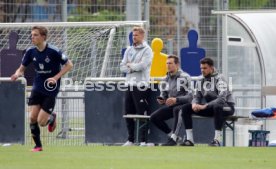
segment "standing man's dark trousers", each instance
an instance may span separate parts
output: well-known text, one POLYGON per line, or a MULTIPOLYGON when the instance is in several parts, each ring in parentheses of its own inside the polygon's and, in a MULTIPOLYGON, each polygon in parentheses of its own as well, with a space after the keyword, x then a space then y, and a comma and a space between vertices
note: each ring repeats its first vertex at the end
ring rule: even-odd
MULTIPOLYGON (((149 108, 148 102, 148 98, 150 90, 144 87, 137 88, 139 87, 129 87, 125 94, 125 106, 124 104, 125 110, 125 114, 132 114, 147 115, 149 108), (140 88, 144 90, 139 90, 140 88)), ((135 123, 133 119, 126 118, 126 122, 128 131, 128 141, 134 142, 135 136, 134 138, 135 132, 134 134, 135 128, 135 123)), ((140 137, 139 135, 140 140, 138 141, 142 142, 146 142, 146 138, 147 126, 142 122, 139 124, 144 126, 140 129, 140 137)))
POLYGON ((186 104, 182 109, 182 117, 184 122, 185 128, 186 129, 191 129, 193 128, 192 117, 193 114, 200 116, 209 117, 214 117, 214 122, 215 130, 222 130, 222 128, 225 122, 225 117, 232 115, 233 115, 235 110, 233 105, 223 105, 225 106, 219 105, 215 105, 209 108, 207 108, 198 112, 194 112, 192 109, 192 104, 186 104), (230 110, 228 111, 224 111, 223 108, 224 107, 230 107, 230 110))
POLYGON ((177 128, 179 120, 179 115, 180 111, 183 106, 184 105, 178 105, 174 106, 164 106, 160 108, 151 114, 150 121, 158 128, 162 131, 167 134, 172 133, 179 134, 174 132, 178 129, 177 128), (170 119, 173 118, 174 116, 174 124, 173 129, 170 128, 165 121, 170 119))

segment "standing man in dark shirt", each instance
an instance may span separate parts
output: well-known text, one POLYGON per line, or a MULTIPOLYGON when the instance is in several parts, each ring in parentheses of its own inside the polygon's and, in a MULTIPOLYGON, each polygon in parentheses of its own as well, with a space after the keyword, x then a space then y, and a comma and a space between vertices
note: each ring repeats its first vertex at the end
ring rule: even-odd
POLYGON ((40 138, 40 129, 38 125, 43 127, 47 125, 49 132, 53 132, 56 126, 56 114, 53 112, 55 104, 55 100, 57 95, 59 91, 60 83, 60 78, 67 72, 72 69, 73 65, 71 61, 57 48, 47 43, 46 42, 47 35, 48 31, 45 27, 41 26, 34 26, 31 32, 31 36, 32 42, 34 46, 27 49, 20 66, 16 71, 11 77, 11 80, 15 81, 19 77, 23 75, 26 68, 32 61, 35 67, 36 75, 33 84, 32 91, 28 103, 30 107, 30 127, 33 139, 36 145, 31 151, 36 152, 42 151, 42 146, 40 138))

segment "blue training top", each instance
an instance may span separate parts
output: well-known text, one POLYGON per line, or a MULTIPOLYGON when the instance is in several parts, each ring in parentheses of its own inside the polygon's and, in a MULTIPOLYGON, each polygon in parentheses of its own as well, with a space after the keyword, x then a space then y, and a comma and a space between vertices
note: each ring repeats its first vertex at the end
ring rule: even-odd
POLYGON ((26 52, 23 57, 22 64, 22 65, 26 67, 32 62, 33 62, 35 68, 36 74, 34 79, 33 86, 32 90, 38 92, 39 92, 48 96, 54 96, 54 97, 58 94, 60 86, 60 78, 58 81, 56 85, 52 86, 48 85, 46 80, 49 78, 53 77, 60 72, 61 68, 61 66, 65 64, 68 60, 67 56, 63 54, 62 53, 58 48, 49 44, 47 44, 45 49, 44 50, 40 52, 36 47, 31 47, 26 50, 26 52))

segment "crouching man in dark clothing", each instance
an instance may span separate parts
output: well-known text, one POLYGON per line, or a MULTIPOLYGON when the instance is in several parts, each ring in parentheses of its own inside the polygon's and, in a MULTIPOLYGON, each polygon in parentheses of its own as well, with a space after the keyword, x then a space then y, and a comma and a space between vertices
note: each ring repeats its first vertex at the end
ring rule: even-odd
POLYGON ((213 60, 209 58, 203 58, 200 62, 200 66, 202 74, 201 78, 196 84, 196 89, 192 104, 187 104, 183 106, 182 111, 182 116, 186 131, 186 138, 181 145, 184 146, 194 146, 193 134, 193 130, 192 115, 194 114, 199 116, 212 117, 214 118, 215 134, 214 138, 208 146, 221 146, 221 131, 225 121, 225 117, 229 116, 234 114, 234 100, 230 91, 229 90, 227 83, 225 79, 222 75, 217 73, 213 65, 213 60))
MULTIPOLYGON (((158 128, 169 136, 168 142, 162 145, 165 146, 172 146, 176 145, 178 130, 180 130, 176 128, 180 128, 179 121, 179 112, 181 112, 181 109, 184 104, 191 103, 192 99, 191 81, 189 74, 186 73, 179 69, 179 58, 173 55, 169 55, 167 61, 167 66, 168 72, 165 81, 164 85, 161 90, 161 95, 157 98, 157 102, 161 105, 165 105, 160 108, 151 114, 150 121, 158 128), (174 116, 174 125, 172 130, 165 122, 167 120, 173 118, 174 116)), ((180 125, 182 122, 181 117, 180 119, 180 125)))

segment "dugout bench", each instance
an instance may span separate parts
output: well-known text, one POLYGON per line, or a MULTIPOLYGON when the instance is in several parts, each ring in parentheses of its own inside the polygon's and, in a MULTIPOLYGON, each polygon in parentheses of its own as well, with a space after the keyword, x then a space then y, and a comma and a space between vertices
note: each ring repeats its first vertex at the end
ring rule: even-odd
MULTIPOLYGON (((233 116, 228 116, 224 119, 226 120, 223 126, 223 146, 227 145, 226 144, 226 129, 228 128, 231 130, 232 134, 232 146, 235 146, 235 123, 239 120, 237 119, 243 118, 247 118, 249 117, 241 116, 231 115, 233 116)), ((126 114, 128 115, 123 115, 123 118, 127 118, 134 119, 136 123, 136 127, 135 131, 136 135, 136 143, 140 142, 139 141, 139 133, 140 129, 146 125, 148 125, 150 121, 149 122, 150 116, 146 115, 126 114), (145 123, 141 125, 141 122, 145 122, 145 123)), ((195 116, 194 114, 193 118, 213 118, 211 117, 195 116)), ((229 107, 226 107, 223 109, 227 111, 227 109, 229 107)))

